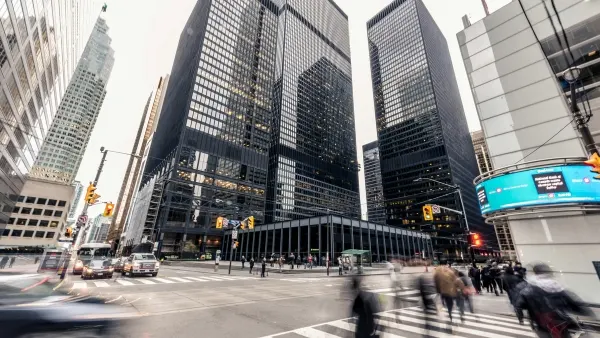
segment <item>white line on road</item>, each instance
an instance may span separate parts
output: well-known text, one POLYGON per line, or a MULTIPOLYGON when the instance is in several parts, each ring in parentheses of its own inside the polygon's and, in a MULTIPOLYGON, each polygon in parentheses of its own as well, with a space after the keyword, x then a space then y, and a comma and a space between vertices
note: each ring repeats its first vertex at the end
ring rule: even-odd
POLYGON ((203 282, 207 282, 208 280, 195 277, 186 277, 184 278, 190 279, 196 281, 203 282))
POLYGON ((138 281, 144 284, 156 284, 155 282, 145 279, 138 279, 138 281))
POLYGON ((110 286, 107 282, 103 281, 94 281, 94 283, 96 286, 97 287, 108 287, 110 286))
POLYGON ((124 286, 129 286, 134 285, 134 283, 124 280, 120 279, 116 279, 115 281, 120 284, 124 286))
POLYGON ((174 283, 173 281, 161 278, 154 278, 154 280, 162 283, 174 283))
POLYGON ((186 283, 190 283, 191 281, 181 278, 177 277, 169 277, 170 279, 180 282, 186 283))
POLYGON ((108 304, 120 299, 124 297, 121 295, 116 298, 109 301, 106 301, 105 304, 108 304))
POLYGON ((74 285, 73 283, 72 289, 87 289, 87 284, 84 282, 74 282, 74 285))
POLYGON ((339 338, 339 336, 333 335, 326 332, 315 329, 311 327, 306 327, 308 328, 304 328, 298 329, 294 331, 293 332, 299 335, 301 335, 305 337, 316 338, 339 338))

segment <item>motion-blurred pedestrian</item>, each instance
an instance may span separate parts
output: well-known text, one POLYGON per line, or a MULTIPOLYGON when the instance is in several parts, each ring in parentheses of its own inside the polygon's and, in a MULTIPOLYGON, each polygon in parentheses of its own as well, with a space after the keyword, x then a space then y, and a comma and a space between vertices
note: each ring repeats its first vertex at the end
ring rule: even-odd
POLYGON ((7 263, 8 263, 9 258, 5 256, 0 260, 0 269, 4 269, 5 268, 7 263))
POLYGON ((355 293, 355 298, 352 307, 352 316, 357 316, 356 330, 355 335, 356 338, 376 337, 377 326, 375 322, 375 315, 378 311, 378 303, 371 293, 364 292, 361 287, 361 281, 359 277, 354 277, 352 281, 352 289, 355 293))
POLYGON ((578 315, 595 317, 594 312, 582 305, 583 303, 577 296, 568 291, 553 278, 552 271, 548 265, 541 263, 533 267, 533 278, 528 278, 528 284, 520 291, 516 302, 516 306, 522 309, 526 309, 531 320, 533 329, 539 337, 557 338, 568 337, 572 337, 568 329, 575 328, 579 328, 579 324, 568 314, 573 313, 578 315))
POLYGON ((254 262, 255 264, 253 257, 251 257, 249 264, 249 274, 252 274, 253 266, 254 268, 254 262))
POLYGON ((262 257, 261 274, 261 278, 264 277, 265 277, 266 265, 266 258, 264 257, 262 257))
POLYGON ((246 259, 244 255, 241 256, 242 270, 243 270, 245 266, 246 259))
MULTIPOLYGON (((436 269, 434 276, 436 287, 441 297, 443 303, 447 309, 450 321, 452 324, 452 313, 455 300, 457 300, 458 292, 463 290, 464 284, 460 280, 453 270, 445 266, 436 269)), ((461 321, 463 318, 463 311, 461 311, 461 321)), ((462 303, 458 303, 459 307, 462 303)))
POLYGON ((526 277, 526 268, 522 267, 521 263, 520 262, 516 262, 514 268, 514 272, 516 276, 522 279, 525 279, 526 277))
POLYGON ((9 268, 13 268, 12 267, 16 259, 16 257, 12 256, 14 257, 11 257, 9 265, 9 268))
POLYGON ((501 270, 496 262, 492 262, 492 267, 490 270, 491 278, 492 278, 491 282, 495 292, 496 296, 499 296, 498 291, 499 290, 501 295, 502 294, 504 293, 502 279, 502 275, 501 270))
POLYGON ((474 287, 476 292, 479 294, 481 293, 481 272, 479 268, 474 266, 472 266, 469 270, 469 276, 474 287))
POLYGON ((464 285, 464 286, 462 290, 462 294, 458 296, 462 298, 462 302, 468 304, 470 312, 474 314, 474 308, 473 304, 472 295, 476 293, 476 290, 472 283, 471 279, 465 275, 462 271, 458 271, 458 276, 461 281, 464 285))
POLYGON ((523 324, 523 317, 524 317, 522 309, 516 306, 516 302, 519 294, 522 289, 526 286, 526 282, 514 274, 514 268, 508 267, 505 271, 503 278, 503 284, 508 295, 510 302, 514 309, 520 324, 523 324))

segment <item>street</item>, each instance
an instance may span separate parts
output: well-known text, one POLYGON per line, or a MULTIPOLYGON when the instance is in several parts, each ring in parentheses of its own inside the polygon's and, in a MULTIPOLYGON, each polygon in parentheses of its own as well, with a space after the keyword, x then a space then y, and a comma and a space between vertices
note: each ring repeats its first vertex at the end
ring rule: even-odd
MULTIPOLYGON (((105 302, 130 307, 142 314, 142 318, 127 325, 122 332, 125 337, 188 337, 192 336, 213 337, 353 337, 355 319, 351 319, 350 307, 353 299, 348 284, 349 278, 318 276, 312 277, 271 273, 267 278, 249 274, 245 271, 234 270, 231 275, 213 273, 205 269, 162 267, 158 277, 140 277, 132 278, 117 276, 110 280, 79 280, 78 276, 70 276, 73 282, 68 284, 71 293, 81 295, 93 295, 103 298, 105 302)), ((368 291, 378 295, 381 313, 377 316, 381 330, 389 337, 417 337, 425 333, 426 318, 431 325, 428 335, 433 337, 450 336, 446 313, 442 310, 439 317, 431 313, 425 318, 420 308, 418 291, 412 288, 411 282, 415 275, 402 275, 404 289, 400 294, 403 301, 399 312, 393 308, 393 294, 388 275, 364 276, 363 285, 368 291)), ((528 325, 520 326, 514 317, 510 317, 510 308, 506 297, 486 294, 475 298, 476 315, 466 315, 466 322, 453 327, 453 333, 461 337, 535 337, 528 325)))

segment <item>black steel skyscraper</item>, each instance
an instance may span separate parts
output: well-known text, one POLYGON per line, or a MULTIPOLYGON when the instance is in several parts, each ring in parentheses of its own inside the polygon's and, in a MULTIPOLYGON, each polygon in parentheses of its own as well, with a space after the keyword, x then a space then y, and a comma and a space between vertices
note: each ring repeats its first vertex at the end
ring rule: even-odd
POLYGON ((458 250, 462 245, 458 240, 464 240, 464 227, 456 214, 444 212, 435 216, 434 222, 423 222, 421 208, 425 201, 436 198, 432 203, 457 210, 462 209, 459 199, 448 187, 425 179, 432 179, 451 185, 458 185, 462 190, 467 217, 472 230, 482 229, 483 223, 471 182, 478 173, 474 152, 453 69, 446 40, 421 0, 396 0, 367 22, 375 107, 383 186, 383 193, 386 203, 387 224, 432 232, 434 249, 440 254, 450 258, 460 255, 458 250), (414 181, 420 177, 425 180, 414 181))
POLYGON ((320 214, 333 213, 356 217, 360 216, 352 88, 348 22, 346 14, 331 0, 308 1, 302 0, 288 0, 283 4, 280 14, 279 36, 277 50, 276 85, 272 141, 269 157, 269 175, 266 216, 269 221, 276 221, 303 218, 320 214))
POLYGON ((181 35, 159 121, 138 195, 148 197, 149 202, 140 202, 132 213, 139 224, 144 224, 143 234, 162 241, 161 252, 183 253, 200 242, 208 244, 207 235, 220 235, 214 228, 218 216, 240 220, 252 215, 257 225, 267 220, 295 219, 330 212, 359 215, 359 207, 348 24, 346 15, 330 0, 198 0, 181 35))
POLYGON ((380 164, 380 157, 378 143, 376 140, 367 144, 363 145, 363 167, 365 179, 365 191, 367 206, 367 211, 368 221, 371 222, 381 224, 386 224, 386 213, 383 192, 382 180, 380 164))

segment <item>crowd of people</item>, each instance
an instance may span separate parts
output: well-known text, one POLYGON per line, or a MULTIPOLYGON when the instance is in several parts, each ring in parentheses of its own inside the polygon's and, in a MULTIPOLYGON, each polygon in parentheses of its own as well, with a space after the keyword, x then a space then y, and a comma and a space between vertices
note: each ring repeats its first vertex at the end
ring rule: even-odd
MULTIPOLYGON (((535 264, 530 273, 519 263, 500 266, 495 262, 490 262, 482 267, 471 266, 464 272, 449 266, 437 266, 433 274, 422 274, 417 279, 417 286, 420 291, 425 318, 429 318, 431 314, 438 314, 438 303, 447 310, 450 326, 454 321, 453 312, 456 305, 461 322, 465 321, 465 307, 474 315, 473 296, 487 292, 499 296, 506 293, 520 324, 524 326, 526 317, 532 329, 539 337, 550 338, 572 337, 570 332, 580 330, 579 321, 572 315, 594 317, 594 313, 575 295, 567 290, 555 279, 549 266, 543 263, 535 264)), ((352 308, 353 313, 358 316, 356 337, 372 337, 378 329, 373 316, 379 309, 378 300, 361 289, 359 276, 352 281, 356 295, 352 308)), ((401 269, 390 264, 390 277, 395 288, 401 289, 398 274, 401 269)))

